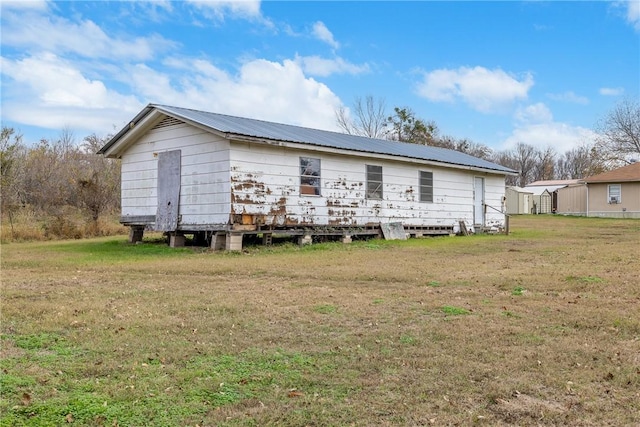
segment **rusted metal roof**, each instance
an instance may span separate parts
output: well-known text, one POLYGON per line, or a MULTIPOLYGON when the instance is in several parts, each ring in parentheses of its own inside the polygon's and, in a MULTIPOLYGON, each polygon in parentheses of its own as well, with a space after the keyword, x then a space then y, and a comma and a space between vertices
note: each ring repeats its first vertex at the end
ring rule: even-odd
MULTIPOLYGON (((164 105, 150 104, 132 120, 132 126, 154 109, 171 116, 226 134, 230 137, 238 136, 304 144, 354 151, 388 155, 481 169, 507 174, 515 174, 515 171, 504 166, 457 151, 436 147, 371 138, 259 120, 164 105)), ((127 133, 128 127, 121 131, 98 152, 103 153, 127 133)))

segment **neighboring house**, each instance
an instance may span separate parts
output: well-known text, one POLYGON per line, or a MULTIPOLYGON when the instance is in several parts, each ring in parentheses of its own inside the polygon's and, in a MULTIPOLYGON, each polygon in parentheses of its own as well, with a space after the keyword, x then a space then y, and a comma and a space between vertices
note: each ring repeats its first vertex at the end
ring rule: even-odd
POLYGON ((340 235, 347 239, 352 235, 381 233, 381 225, 399 224, 403 232, 416 235, 453 233, 462 222, 467 228, 503 225, 505 219, 501 209, 505 188, 505 175, 516 175, 512 169, 459 152, 440 148, 356 136, 175 107, 149 104, 100 150, 99 154, 122 160, 121 223, 131 227, 130 242, 141 240, 144 228, 168 233, 174 247, 184 243, 184 234, 192 234, 199 240, 210 240, 213 248, 242 249, 242 235, 281 233, 302 236, 309 241, 313 235, 340 235))
POLYGON ((571 180, 543 180, 533 182, 524 187, 524 189, 532 192, 534 196, 534 206, 532 213, 540 214, 543 213, 556 213, 558 210, 558 190, 577 183, 580 180, 575 179, 571 180))
POLYGON ((630 218, 640 218, 640 161, 608 172, 589 177, 582 180, 586 183, 587 193, 587 216, 630 218))
POLYGON ((506 213, 510 215, 519 214, 528 214, 532 213, 533 205, 533 193, 520 187, 513 186, 506 187, 505 201, 506 213))

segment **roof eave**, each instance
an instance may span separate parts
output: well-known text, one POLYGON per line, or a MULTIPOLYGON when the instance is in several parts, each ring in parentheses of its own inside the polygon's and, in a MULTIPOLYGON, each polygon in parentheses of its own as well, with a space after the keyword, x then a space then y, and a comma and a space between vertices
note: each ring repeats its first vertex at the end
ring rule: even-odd
POLYGON ((619 183, 640 182, 640 178, 630 178, 628 179, 616 179, 594 180, 585 180, 581 181, 587 184, 592 184, 619 183))
POLYGON ((138 132, 133 132, 134 129, 138 130, 137 126, 146 118, 155 107, 151 103, 144 108, 124 127, 109 140, 97 153, 109 157, 117 157, 117 149, 124 144, 123 143, 130 139, 132 134, 138 132))

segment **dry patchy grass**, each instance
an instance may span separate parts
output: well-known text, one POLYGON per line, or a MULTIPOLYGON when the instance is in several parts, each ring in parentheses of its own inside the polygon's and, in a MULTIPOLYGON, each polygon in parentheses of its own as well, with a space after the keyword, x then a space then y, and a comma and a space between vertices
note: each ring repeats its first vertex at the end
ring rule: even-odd
POLYGON ((1 425, 208 425, 358 425, 536 425, 619 426, 640 424, 640 221, 537 216, 512 218, 513 235, 415 239, 405 242, 365 241, 350 245, 324 244, 301 248, 294 246, 257 247, 235 254, 168 248, 158 244, 126 245, 123 236, 82 241, 8 244, 2 246, 2 330, 1 425))

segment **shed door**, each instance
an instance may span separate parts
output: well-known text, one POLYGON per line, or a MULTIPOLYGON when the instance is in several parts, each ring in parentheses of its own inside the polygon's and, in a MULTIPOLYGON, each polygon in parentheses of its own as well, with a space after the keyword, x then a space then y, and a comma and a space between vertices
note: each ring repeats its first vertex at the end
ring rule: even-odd
POLYGON ((542 194, 540 203, 541 203, 540 209, 540 213, 551 213, 551 195, 547 193, 548 194, 542 194))
POLYGON ((484 225, 484 207, 485 189, 485 185, 484 178, 480 177, 475 177, 474 182, 474 225, 484 225))
POLYGON ((181 168, 181 150, 176 150, 172 151, 164 152, 158 154, 158 159, 157 196, 158 200, 155 227, 155 231, 176 231, 178 223, 181 168))
POLYGON ((520 213, 526 214, 531 213, 529 210, 530 202, 530 195, 528 194, 524 194, 523 197, 523 205, 521 211, 517 212, 520 213))

